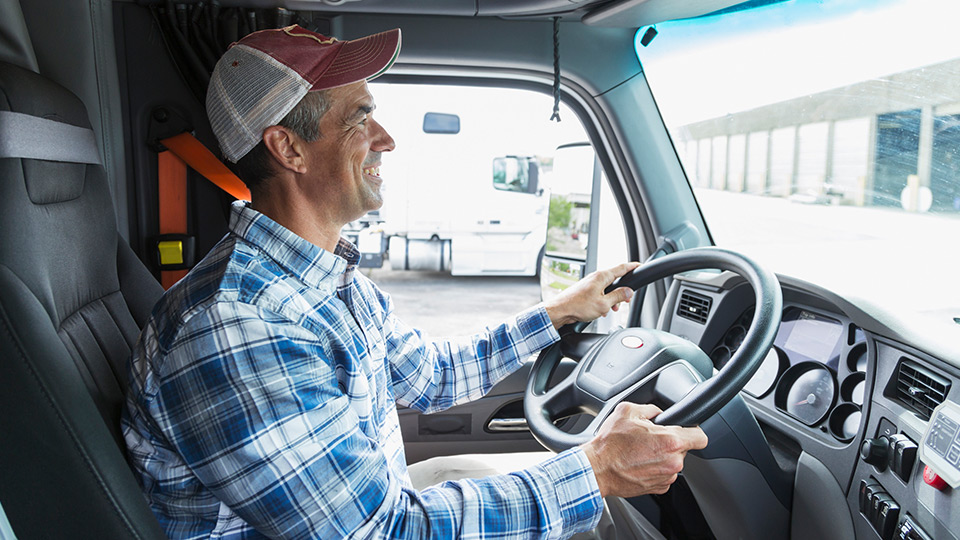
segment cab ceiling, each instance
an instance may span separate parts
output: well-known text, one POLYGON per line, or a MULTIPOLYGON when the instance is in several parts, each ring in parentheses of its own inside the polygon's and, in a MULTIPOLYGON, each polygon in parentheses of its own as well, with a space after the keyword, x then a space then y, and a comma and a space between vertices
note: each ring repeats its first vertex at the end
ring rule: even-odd
MULTIPOLYGON (((592 26, 637 28, 669 20, 694 17, 707 14, 739 4, 745 0, 419 0, 413 1, 383 0, 285 0, 278 5, 291 10, 342 13, 429 15, 484 17, 551 18, 557 16, 565 20, 578 20, 592 26)), ((253 8, 277 8, 277 0, 223 0, 220 5, 253 8)))

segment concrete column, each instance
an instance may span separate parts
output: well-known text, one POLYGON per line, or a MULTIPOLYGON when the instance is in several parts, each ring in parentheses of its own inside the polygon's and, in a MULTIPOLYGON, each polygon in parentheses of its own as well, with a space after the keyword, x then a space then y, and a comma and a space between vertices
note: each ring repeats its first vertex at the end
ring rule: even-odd
POLYGON ((730 178, 729 174, 730 168, 730 136, 728 133, 725 137, 725 154, 724 161, 723 182, 722 189, 729 191, 730 189, 730 178))
POLYGON ((800 138, 799 134, 800 126, 796 125, 794 128, 794 147, 792 169, 791 176, 787 190, 789 196, 797 192, 800 154, 800 138))
POLYGON ((919 186, 930 187, 932 168, 932 160, 934 136, 934 111, 932 105, 924 105, 921 110, 921 117, 919 139, 917 170, 917 175, 919 182, 919 186))
POLYGON ((862 186, 861 193, 861 197, 865 205, 873 206, 873 190, 875 181, 878 137, 878 119, 876 115, 870 116, 869 137, 866 176, 860 184, 862 186))
POLYGON ((834 175, 833 172, 833 166, 835 150, 835 127, 836 121, 831 120, 828 124, 827 141, 827 148, 825 169, 825 182, 828 182, 832 184, 834 175))
POLYGON ((771 187, 772 150, 772 136, 773 130, 772 128, 767 131, 767 143, 766 162, 764 187, 763 192, 766 193, 770 191, 771 187))

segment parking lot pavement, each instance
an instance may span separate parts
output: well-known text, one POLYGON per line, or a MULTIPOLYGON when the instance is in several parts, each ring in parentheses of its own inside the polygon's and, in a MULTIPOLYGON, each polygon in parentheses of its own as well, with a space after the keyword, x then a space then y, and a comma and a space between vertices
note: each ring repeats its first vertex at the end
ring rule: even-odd
POLYGON ((401 320, 435 337, 467 335, 477 332, 485 326, 499 324, 505 318, 540 302, 539 281, 533 277, 455 277, 445 272, 395 271, 385 269, 364 269, 363 273, 369 277, 383 290, 392 296, 396 313, 401 320))

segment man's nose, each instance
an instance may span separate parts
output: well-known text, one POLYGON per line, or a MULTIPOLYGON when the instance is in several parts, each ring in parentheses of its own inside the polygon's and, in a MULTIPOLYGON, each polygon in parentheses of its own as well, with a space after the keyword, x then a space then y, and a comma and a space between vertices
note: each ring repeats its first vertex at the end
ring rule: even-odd
POLYGON ((371 150, 382 152, 387 151, 392 151, 395 147, 395 141, 386 130, 385 128, 374 120, 375 128, 376 130, 371 150))

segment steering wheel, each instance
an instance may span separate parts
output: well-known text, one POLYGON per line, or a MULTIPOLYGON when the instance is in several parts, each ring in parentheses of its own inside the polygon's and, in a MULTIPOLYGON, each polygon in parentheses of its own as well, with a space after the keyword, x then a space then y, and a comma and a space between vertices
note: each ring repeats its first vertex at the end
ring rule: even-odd
POLYGON ((626 328, 607 334, 582 334, 585 322, 561 328, 561 340, 541 352, 529 375, 524 401, 524 411, 531 433, 546 448, 558 452, 591 440, 603 422, 620 402, 653 403, 664 409, 653 421, 659 425, 697 426, 718 411, 743 388, 760 366, 777 333, 782 312, 782 294, 776 276, 741 254, 719 248, 707 247, 684 250, 646 263, 617 280, 606 289, 607 293, 624 286, 636 290, 660 279, 690 270, 715 269, 734 271, 752 286, 756 299, 754 316, 742 344, 718 373, 713 376, 713 364, 708 355, 692 342, 664 331, 641 328, 626 328), (567 433, 554 424, 561 419, 580 412, 595 415, 589 425, 579 433, 567 433), (564 357, 580 361, 578 365, 564 380, 547 389, 551 375, 564 357))

